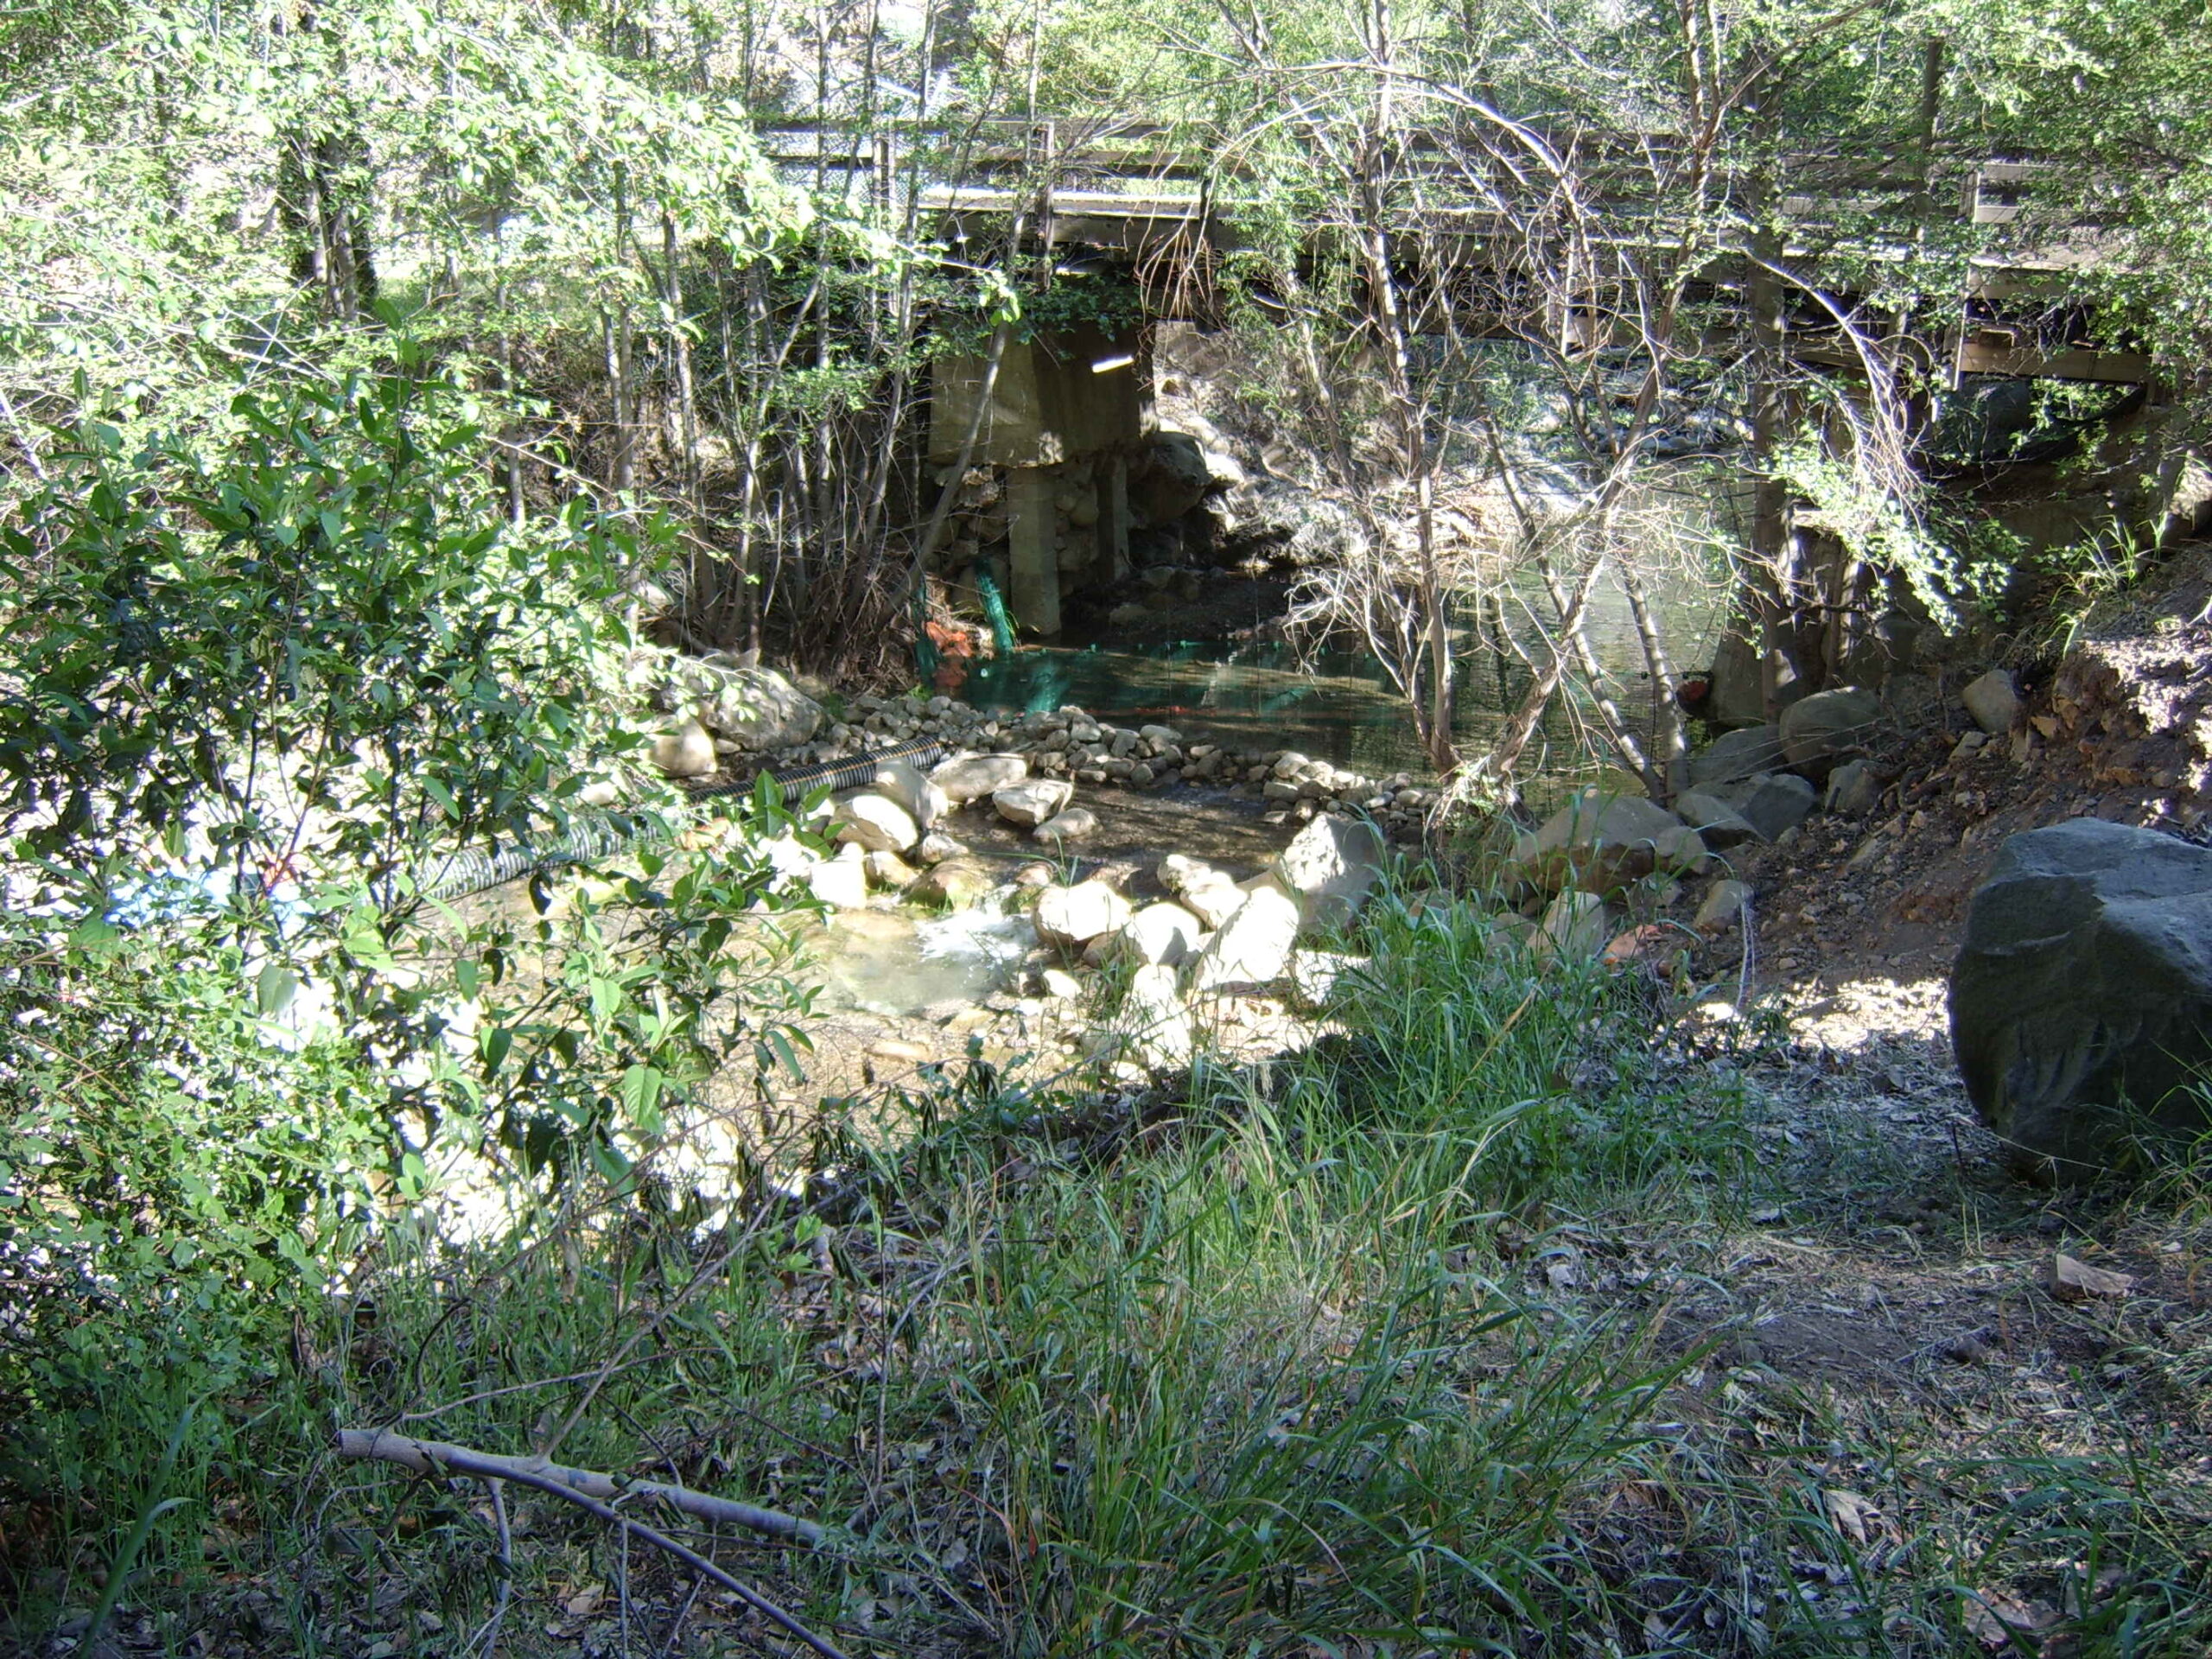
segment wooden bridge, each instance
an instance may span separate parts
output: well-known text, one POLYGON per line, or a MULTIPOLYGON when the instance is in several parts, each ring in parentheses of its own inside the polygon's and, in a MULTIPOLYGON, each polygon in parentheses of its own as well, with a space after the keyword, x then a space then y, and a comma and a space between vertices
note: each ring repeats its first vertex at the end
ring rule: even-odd
MULTIPOLYGON (((763 134, 771 159, 791 175, 901 213, 912 211, 922 231, 955 248, 1001 246, 1018 214, 1027 248, 1105 256, 1126 263, 1155 316, 1208 319, 1212 272, 1223 259, 1253 245, 1238 227, 1243 169, 1176 149, 1173 134, 1160 127, 1068 128, 1061 124, 995 121, 968 129, 898 127, 862 137, 831 124, 773 127, 763 134)), ((2084 312, 2053 302, 2065 274, 2107 261, 2109 247, 2091 226, 2057 232, 2043 248, 1970 255, 1955 313, 1928 344, 1931 357, 1953 372, 2138 385, 2152 378, 2145 356, 2091 335, 2084 312)), ((1794 236, 1784 258, 1817 270, 1846 217, 1911 195, 1917 225, 1954 233, 2020 224, 2050 169, 2030 162, 1947 158, 1958 186, 1956 201, 1942 205, 1899 173, 1854 179, 1839 169, 1823 194, 1786 194, 1781 204, 1794 236)), ((1405 250, 1446 243, 1471 268, 1484 266, 1513 245, 1512 226, 1498 213, 1472 207, 1431 211, 1394 238, 1405 250)), ((1789 351, 1804 362, 1849 370, 1856 359, 1837 341, 1834 319, 1811 307, 1784 321, 1789 351)), ((1716 296, 1742 285, 1743 257, 1720 255, 1699 276, 1716 296)), ((1871 244, 1861 238, 1851 249, 1859 258, 1899 263, 1923 256, 1918 241, 1871 244)))

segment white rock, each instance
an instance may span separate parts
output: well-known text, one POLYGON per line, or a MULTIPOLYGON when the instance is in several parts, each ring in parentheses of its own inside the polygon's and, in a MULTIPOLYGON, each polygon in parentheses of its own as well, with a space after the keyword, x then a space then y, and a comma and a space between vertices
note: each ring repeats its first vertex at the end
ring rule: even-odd
POLYGON ((808 872, 805 880, 815 899, 836 908, 860 908, 866 905, 868 898, 867 870, 861 861, 840 859, 819 862, 808 872))
POLYGON ((1354 917, 1382 871, 1384 848, 1380 833, 1366 821, 1319 816, 1297 835, 1275 861, 1274 873, 1285 888, 1298 897, 1307 926, 1342 925, 1354 917))
POLYGON ((1073 785, 1060 779, 1033 779, 998 788, 991 793, 992 804, 1001 817, 1022 827, 1033 828, 1058 813, 1073 798, 1073 785))
POLYGON ((1028 762, 1020 755, 995 754, 957 757, 939 764, 930 774, 930 779, 956 807, 1024 781, 1028 776, 1028 762))
POLYGON ((1141 1062, 1155 1068, 1172 1067, 1188 1062, 1195 1045, 1192 1022, 1179 995, 1177 975, 1172 968, 1148 964, 1135 970, 1123 1000, 1116 1024, 1141 1062))
POLYGON ((939 817, 950 810, 947 793, 909 763, 892 760, 877 766, 868 788, 897 804, 912 818, 918 830, 926 832, 939 817))
POLYGON ((1049 945, 1077 950, 1100 936, 1115 931, 1127 922, 1132 912, 1128 902, 1120 893, 1102 880, 1092 880, 1071 887, 1049 887, 1039 897, 1034 919, 1040 940, 1049 945))
POLYGON ((1286 971, 1301 921, 1300 906, 1282 887, 1268 880, 1254 887, 1202 950, 1191 972, 1193 993, 1211 991, 1226 985, 1250 982, 1265 983, 1279 979, 1286 971))
POLYGON ((714 772, 720 764, 712 737, 700 722, 693 719, 674 731, 656 736, 651 751, 653 762, 667 777, 680 778, 703 776, 714 772))
POLYGON ((1084 808, 1071 808, 1058 813, 1033 830, 1031 834, 1035 840, 1056 844, 1078 842, 1096 835, 1099 824, 1095 814, 1084 808))
POLYGON ((1062 969, 1053 967, 1044 969, 1041 979, 1046 995, 1058 1000, 1078 1000, 1084 995, 1084 983, 1074 975, 1062 969))
POLYGON ((865 791, 838 801, 832 816, 837 841, 857 845, 866 851, 905 852, 919 840, 919 832, 912 816, 896 802, 883 795, 865 791))
POLYGON ((1300 997, 1311 1005, 1325 1004, 1336 993, 1339 982, 1347 975, 1369 966, 1368 959, 1335 952, 1301 950, 1294 952, 1289 965, 1293 985, 1300 997))
POLYGON ((1120 929, 1093 942, 1104 962, 1133 961, 1146 965, 1179 966, 1201 947, 1204 930, 1197 916, 1178 904, 1161 902, 1139 908, 1120 929))

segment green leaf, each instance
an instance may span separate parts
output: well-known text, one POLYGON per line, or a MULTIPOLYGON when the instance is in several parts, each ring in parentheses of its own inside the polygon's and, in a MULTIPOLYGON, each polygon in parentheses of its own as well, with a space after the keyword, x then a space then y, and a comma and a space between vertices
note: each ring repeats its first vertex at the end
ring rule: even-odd
POLYGON ((257 1011, 264 1018, 278 1014, 289 1006, 298 988, 298 976, 283 963, 272 961, 264 965, 256 977, 255 994, 257 1011))

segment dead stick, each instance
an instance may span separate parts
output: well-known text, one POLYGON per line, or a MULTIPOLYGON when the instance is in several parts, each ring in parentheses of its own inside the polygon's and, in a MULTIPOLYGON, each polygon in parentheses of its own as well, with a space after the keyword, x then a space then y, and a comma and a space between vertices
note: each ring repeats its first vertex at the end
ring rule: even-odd
MULTIPOLYGON (((426 1473, 457 1473, 492 1480, 510 1480, 563 1499, 662 1549, 718 1583, 826 1659, 849 1659, 839 1649, 811 1631, 787 1612, 697 1552, 663 1533, 622 1513, 563 1478, 573 1477, 614 1484, 613 1478, 549 1465, 543 1470, 530 1467, 527 1460, 480 1452, 438 1442, 416 1442, 371 1431, 340 1430, 340 1455, 391 1461, 426 1473)), ((696 1501, 703 1496, 652 1483, 631 1483, 626 1490, 670 1497, 680 1493, 696 1501)), ((774 1518, 794 1526, 810 1525, 779 1515, 774 1518)))
POLYGON ((817 1546, 824 1540, 823 1529, 817 1523, 779 1512, 690 1491, 684 1487, 572 1468, 532 1459, 486 1452, 443 1442, 416 1440, 387 1431, 341 1429, 337 1439, 340 1454, 348 1458, 391 1461, 422 1472, 435 1472, 437 1465, 490 1479, 538 1474, 569 1491, 607 1501, 632 1495, 655 1497, 692 1516, 741 1526, 755 1532, 817 1546))

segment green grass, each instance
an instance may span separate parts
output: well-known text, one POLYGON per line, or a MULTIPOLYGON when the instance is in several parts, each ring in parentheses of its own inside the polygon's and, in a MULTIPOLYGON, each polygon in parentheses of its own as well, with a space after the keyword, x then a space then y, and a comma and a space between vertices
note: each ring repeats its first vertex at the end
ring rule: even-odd
MULTIPOLYGON (((1625 1230, 1732 1224, 1752 1197, 1757 1167, 1741 1094, 1708 1072, 1664 1073, 1646 1064, 1652 1009, 1589 971, 1535 969, 1464 911, 1416 918, 1387 900, 1364 925, 1374 968, 1348 982, 1340 1035, 1266 1069, 1201 1065, 1173 1096, 1025 1091, 981 1072, 911 1103, 912 1134, 888 1144, 824 1120, 791 1160, 820 1172, 808 1202, 767 1194, 714 1230, 683 1209, 585 1202, 495 1249, 389 1242, 339 1294, 297 1307, 287 1350, 242 1351, 163 1481, 161 1447, 188 1404, 153 1374, 83 1375, 16 1451, 7 1542, 22 1641, 97 1599, 96 1573, 167 1497, 118 1620, 181 1653, 198 1630, 222 1652, 460 1654, 493 1607, 497 1529, 480 1487, 337 1462, 327 1446, 340 1422, 678 1480, 821 1520, 832 1541, 812 1554, 725 1536, 716 1556, 855 1655, 1942 1655, 1978 1652, 1961 1588, 2126 1572, 2077 1622, 2086 1654, 2181 1654, 2205 1631, 2184 1508, 2150 1501, 2151 1471, 1946 1446, 1923 1417, 1856 1409, 1735 1372, 1669 1293, 1609 1300, 1546 1279, 1547 1250, 1567 1243, 1596 1264, 1625 1230), (1847 1536, 1822 1493, 1848 1483, 1914 1531, 1847 1536)), ((503 1652, 761 1652, 738 1611, 551 1500, 511 1490, 517 1609, 502 1625, 503 1652)))

